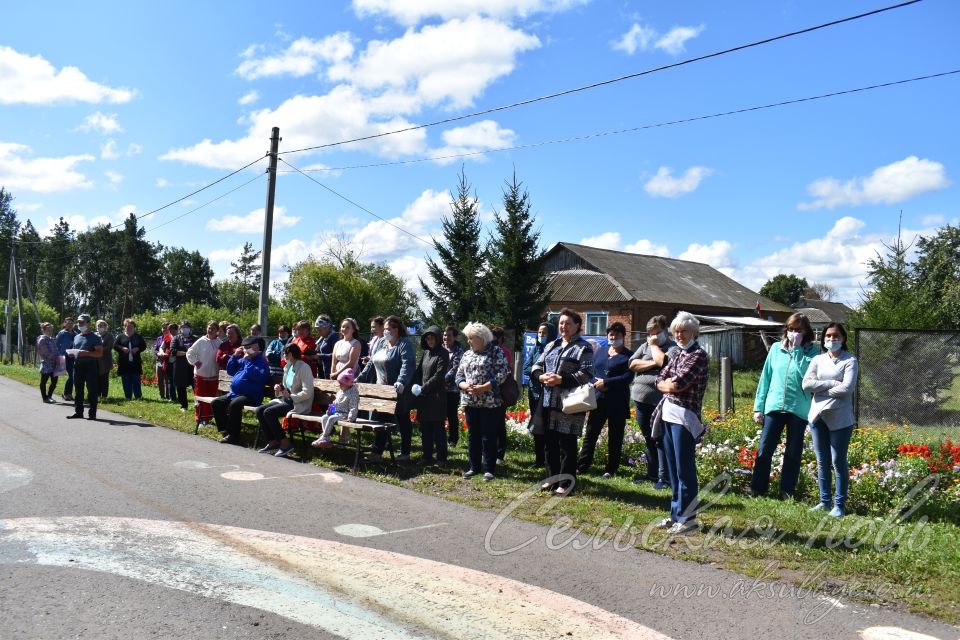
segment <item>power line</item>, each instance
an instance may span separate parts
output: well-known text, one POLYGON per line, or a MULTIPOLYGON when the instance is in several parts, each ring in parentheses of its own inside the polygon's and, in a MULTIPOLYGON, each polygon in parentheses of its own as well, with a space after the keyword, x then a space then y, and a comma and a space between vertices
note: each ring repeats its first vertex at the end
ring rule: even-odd
POLYGON ((594 133, 501 148, 404 160, 337 167, 297 170, 303 173, 340 171, 411 164, 468 157, 491 153, 530 149, 544 146, 583 141, 603 137, 638 132, 643 130, 670 126, 723 117, 841 96, 863 92, 958 74, 960 69, 839 91, 721 112, 615 130, 594 133))
POLYGON ((516 102, 458 116, 443 119, 420 125, 416 125, 386 132, 281 152, 280 155, 290 154, 339 146, 357 142, 365 141, 459 121, 565 96, 683 66, 735 52, 740 51, 849 22, 918 3, 923 0, 907 0, 907 1, 855 15, 719 51, 634 73, 516 102))
POLYGON ((145 233, 149 233, 166 225, 176 221, 201 209, 223 198, 252 183, 263 178, 267 174, 260 173, 250 180, 216 197, 193 209, 173 218, 146 230, 145 233))
POLYGON ((370 215, 421 242, 428 245, 433 246, 433 242, 427 240, 389 221, 327 186, 288 162, 283 158, 279 156, 279 160, 297 172, 326 190, 370 215))

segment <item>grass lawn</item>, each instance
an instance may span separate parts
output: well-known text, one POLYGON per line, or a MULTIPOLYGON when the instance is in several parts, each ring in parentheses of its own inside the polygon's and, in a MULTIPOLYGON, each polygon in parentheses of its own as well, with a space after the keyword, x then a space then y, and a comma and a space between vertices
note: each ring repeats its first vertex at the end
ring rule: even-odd
MULTIPOLYGON (((819 517, 808 512, 808 504, 769 498, 747 498, 739 492, 705 494, 712 503, 701 515, 701 534, 670 538, 650 525, 668 514, 669 492, 631 483, 633 468, 622 468, 622 476, 608 481, 599 479, 600 469, 579 479, 575 496, 553 500, 533 491, 543 476, 541 471, 530 468, 534 455, 528 450, 512 448, 494 483, 459 478, 466 467, 465 437, 451 455, 450 469, 374 466, 361 470, 360 475, 473 506, 496 510, 512 507, 512 516, 558 528, 566 517, 573 528, 619 549, 628 545, 678 558, 715 565, 752 577, 778 579, 835 596, 923 613, 953 624, 960 624, 960 527, 950 522, 896 522, 895 517, 848 516, 838 520, 819 517), (516 500, 524 492, 532 493, 528 498, 516 500)), ((155 387, 145 387, 142 402, 123 402, 119 379, 111 380, 110 397, 102 405, 103 409, 193 434, 193 412, 182 413, 176 405, 160 400, 155 387)), ((735 378, 735 401, 740 410, 751 403, 757 375, 746 371, 735 378)), ((347 451, 331 450, 308 461, 348 472, 352 457, 347 451)), ((36 387, 39 377, 34 368, 0 365, 0 374, 36 387)), ((208 428, 200 431, 200 437, 217 438, 216 429, 208 428)), ((571 532, 556 536, 557 542, 569 539, 571 532)))

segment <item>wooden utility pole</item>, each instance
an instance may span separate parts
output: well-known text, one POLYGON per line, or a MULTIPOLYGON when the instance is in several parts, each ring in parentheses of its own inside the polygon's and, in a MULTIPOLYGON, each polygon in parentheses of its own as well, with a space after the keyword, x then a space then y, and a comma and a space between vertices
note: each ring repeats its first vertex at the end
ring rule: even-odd
POLYGON ((261 327, 262 335, 268 336, 268 318, 270 275, 270 264, 272 237, 272 232, 275 198, 279 142, 281 141, 278 127, 274 127, 272 131, 270 153, 269 151, 268 185, 264 223, 261 275, 259 315, 258 321, 261 327))

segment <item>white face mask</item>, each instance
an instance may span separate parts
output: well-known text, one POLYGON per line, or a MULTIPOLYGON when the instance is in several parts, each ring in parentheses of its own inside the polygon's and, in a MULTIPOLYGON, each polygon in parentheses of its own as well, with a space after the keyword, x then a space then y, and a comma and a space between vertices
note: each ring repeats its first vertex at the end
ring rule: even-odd
POLYGON ((392 331, 388 330, 385 330, 383 334, 383 338, 388 341, 391 341, 393 337, 392 331))
POLYGON ((667 333, 663 331, 661 331, 661 332, 657 334, 658 341, 660 345, 664 345, 667 340, 667 333))
POLYGON ((823 344, 825 348, 832 352, 836 353, 840 351, 842 347, 842 341, 838 340, 835 341, 825 340, 823 344))
POLYGON ((615 348, 619 348, 623 346, 624 344, 624 340, 619 338, 617 339, 611 340, 609 344, 615 348))
POLYGON ((190 327, 182 327, 180 330, 181 335, 185 336, 189 336, 191 333, 191 331, 190 327))
POLYGON ((259 353, 258 349, 251 347, 245 347, 245 352, 247 356, 254 356, 258 354, 259 353))
POLYGON ((788 341, 794 346, 799 345, 802 339, 802 333, 797 331, 787 331, 787 337, 788 341))

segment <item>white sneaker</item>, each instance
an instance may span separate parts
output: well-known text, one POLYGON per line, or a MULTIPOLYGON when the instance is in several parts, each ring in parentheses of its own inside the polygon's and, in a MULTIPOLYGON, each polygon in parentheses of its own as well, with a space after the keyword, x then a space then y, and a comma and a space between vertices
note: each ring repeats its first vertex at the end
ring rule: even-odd
POLYGON ((495 477, 493 473, 487 472, 483 475, 484 482, 485 481, 492 481, 495 477))
POLYGON ((504 464, 504 460, 499 458, 497 458, 496 461, 496 465, 500 466, 504 464))
POLYGON ((664 529, 668 529, 672 527, 676 522, 670 516, 659 521, 655 526, 655 528, 664 529))
POLYGON ((684 535, 699 530, 699 524, 695 519, 691 519, 683 523, 677 522, 668 530, 668 535, 684 535))

